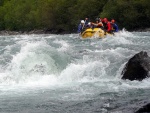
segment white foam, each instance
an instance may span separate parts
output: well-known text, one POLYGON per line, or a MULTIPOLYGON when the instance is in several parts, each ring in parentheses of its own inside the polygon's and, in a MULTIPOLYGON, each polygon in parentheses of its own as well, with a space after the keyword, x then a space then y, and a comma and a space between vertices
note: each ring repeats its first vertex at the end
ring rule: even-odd
POLYGON ((109 66, 109 62, 107 61, 101 60, 103 61, 89 61, 89 59, 88 58, 84 58, 84 62, 79 64, 70 64, 66 69, 62 71, 61 75, 59 77, 60 81, 65 82, 69 82, 67 83, 73 82, 86 81, 90 81, 95 79, 99 79, 97 78, 102 77, 106 75, 105 69, 109 66))
MULTIPOLYGON (((120 65, 117 70, 116 75, 111 75, 115 72, 111 72, 114 68, 112 64, 114 63, 114 67, 120 61, 125 59, 126 57, 130 57, 130 53, 134 54, 135 50, 131 50, 127 48, 119 47, 115 48, 114 46, 118 44, 120 45, 127 44, 129 45, 133 43, 129 38, 134 34, 123 30, 113 36, 114 37, 108 37, 99 41, 95 42, 91 39, 88 46, 97 46, 99 44, 103 45, 108 44, 111 48, 106 47, 102 49, 91 49, 87 48, 87 55, 83 53, 80 58, 73 62, 69 62, 65 53, 73 50, 69 41, 61 39, 56 39, 52 40, 52 44, 59 44, 61 48, 55 48, 50 45, 46 43, 45 39, 49 38, 53 38, 57 36, 47 36, 43 37, 34 35, 30 35, 20 36, 16 39, 16 44, 20 46, 21 48, 19 52, 13 56, 13 58, 9 64, 6 70, 1 70, 0 77, 0 86, 2 86, 5 91, 5 85, 16 86, 33 87, 33 88, 38 86, 41 87, 60 87, 58 86, 67 87, 76 86, 75 90, 82 91, 82 93, 109 92, 126 90, 134 88, 149 88, 150 84, 150 79, 146 79, 141 82, 137 81, 125 81, 121 80, 121 71, 123 68, 124 64, 120 65), (99 89, 101 90, 94 90, 99 89)), ((12 48, 17 45, 13 45, 11 46, 7 46, 6 49, 5 54, 9 54, 12 48)), ((75 35, 69 35, 69 38, 71 38, 75 35)), ((85 44, 83 39, 81 43, 85 44)))
POLYGON ((116 35, 114 36, 107 36, 107 38, 103 39, 103 44, 107 43, 108 44, 114 46, 112 45, 123 44, 133 44, 132 41, 131 41, 125 37, 123 37, 123 36, 118 34, 116 37, 116 35))
MULTIPOLYGON (((17 83, 22 82, 20 83, 26 82, 30 79, 35 77, 36 78, 41 78, 39 77, 40 75, 42 79, 44 79, 42 75, 44 75, 46 79, 48 73, 49 75, 54 74, 55 74, 56 77, 63 67, 63 66, 67 65, 67 61, 66 59, 67 57, 62 53, 53 48, 45 43, 45 41, 32 42, 20 41, 17 43, 21 45, 21 49, 20 52, 14 55, 9 65, 5 71, 5 74, 2 74, 2 78, 1 76, 0 81, 2 83, 6 82, 4 83, 9 84, 14 84, 15 81, 17 85, 17 83)), ((7 49, 12 48, 7 46, 7 49)), ((53 78, 55 77, 49 76, 51 79, 51 77, 53 78)), ((35 82, 34 80, 33 82, 35 82)))
POLYGON ((59 44, 61 44, 61 48, 58 49, 58 51, 67 51, 68 50, 70 46, 66 41, 60 40, 55 40, 54 43, 59 44))
POLYGON ((125 28, 119 31, 120 32, 115 33, 115 36, 120 37, 133 37, 134 35, 133 36, 132 32, 127 31, 125 28))

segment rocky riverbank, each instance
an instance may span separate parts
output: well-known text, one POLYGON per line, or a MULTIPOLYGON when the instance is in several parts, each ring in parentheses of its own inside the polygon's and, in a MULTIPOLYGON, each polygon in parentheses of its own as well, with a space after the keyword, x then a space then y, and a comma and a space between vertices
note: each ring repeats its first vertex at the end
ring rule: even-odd
MULTIPOLYGON (((28 34, 65 34, 76 33, 76 30, 72 31, 74 32, 69 31, 65 31, 61 29, 57 30, 53 29, 48 29, 46 30, 38 30, 24 31, 14 31, 4 30, 0 31, 0 35, 13 35, 28 34)), ((131 32, 150 32, 150 28, 144 28, 146 29, 141 29, 131 30, 131 32)))
POLYGON ((130 31, 139 32, 150 32, 150 28, 142 28, 144 29, 138 29, 132 30, 130 31))
POLYGON ((60 30, 38 30, 24 31, 14 31, 4 30, 0 31, 0 35, 18 35, 23 34, 21 35, 26 34, 69 34, 72 32, 61 30, 63 29, 58 29, 60 30))

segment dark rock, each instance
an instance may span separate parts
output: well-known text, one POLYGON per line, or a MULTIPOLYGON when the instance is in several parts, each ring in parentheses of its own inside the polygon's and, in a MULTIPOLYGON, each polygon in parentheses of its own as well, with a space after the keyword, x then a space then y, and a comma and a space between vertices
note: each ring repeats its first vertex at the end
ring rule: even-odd
POLYGON ((17 35, 22 33, 18 31, 12 31, 2 30, 4 31, 0 31, 0 35, 17 35))
POLYGON ((122 79, 128 79, 132 81, 133 80, 137 80, 141 81, 141 80, 145 79, 145 78, 150 76, 149 72, 150 70, 150 58, 147 53, 148 52, 141 51, 141 52, 133 56, 127 63, 124 69, 123 68, 122 76, 123 74, 122 79))
POLYGON ((134 113, 150 113, 150 103, 146 105, 141 108, 134 113))
POLYGON ((66 30, 59 28, 61 29, 46 29, 45 32, 47 34, 70 34, 71 32, 70 31, 66 31, 66 30))

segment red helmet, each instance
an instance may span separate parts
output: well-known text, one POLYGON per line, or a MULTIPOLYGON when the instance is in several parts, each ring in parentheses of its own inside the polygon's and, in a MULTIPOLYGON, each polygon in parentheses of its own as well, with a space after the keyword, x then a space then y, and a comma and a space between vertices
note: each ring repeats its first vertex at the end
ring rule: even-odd
POLYGON ((110 21, 113 23, 115 23, 115 20, 113 19, 110 21))
POLYGON ((108 22, 108 19, 106 18, 103 19, 104 22, 108 22))

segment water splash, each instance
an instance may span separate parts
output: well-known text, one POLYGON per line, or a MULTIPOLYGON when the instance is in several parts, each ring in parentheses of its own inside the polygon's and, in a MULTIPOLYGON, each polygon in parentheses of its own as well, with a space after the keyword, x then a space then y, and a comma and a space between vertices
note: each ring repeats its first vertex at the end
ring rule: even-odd
POLYGON ((81 84, 92 83, 96 87, 108 87, 109 91, 113 91, 113 89, 119 90, 126 86, 126 89, 129 89, 125 82, 120 81, 121 75, 121 71, 124 65, 123 64, 137 51, 133 49, 131 50, 125 45, 133 46, 133 41, 129 39, 134 38, 134 34, 124 30, 123 30, 112 37, 107 37, 101 40, 97 39, 85 40, 75 39, 71 37, 75 36, 76 38, 76 34, 69 35, 63 36, 57 36, 53 35, 51 36, 35 35, 31 36, 31 35, 16 36, 15 40, 17 44, 9 47, 7 45, 7 53, 11 54, 12 48, 13 48, 19 45, 20 50, 13 54, 11 61, 5 70, 6 71, 1 71, 0 82, 8 84, 26 84, 34 86, 40 85, 49 86, 54 86, 68 84, 68 88, 71 85, 76 84, 77 86, 81 84), (86 50, 86 52, 78 53, 78 49, 80 51, 86 50))
POLYGON ((28 79, 34 78, 33 77, 34 75, 35 79, 37 77, 45 75, 51 75, 55 74, 56 77, 68 64, 69 62, 69 57, 65 54, 63 52, 57 51, 58 50, 46 44, 46 43, 42 41, 40 42, 33 42, 31 43, 27 42, 23 44, 22 45, 20 52, 13 56, 13 57, 6 70, 7 76, 3 76, 1 82, 5 80, 3 79, 7 79, 7 81, 10 81, 12 79, 13 82, 28 81, 28 79))

